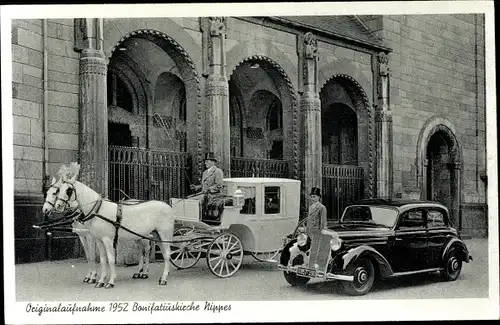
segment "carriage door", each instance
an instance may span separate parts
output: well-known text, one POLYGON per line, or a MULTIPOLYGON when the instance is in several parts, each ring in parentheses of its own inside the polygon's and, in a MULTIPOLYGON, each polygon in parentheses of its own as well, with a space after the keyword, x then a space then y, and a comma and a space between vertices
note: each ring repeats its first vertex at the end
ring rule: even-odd
POLYGON ((259 232, 257 236, 256 245, 256 250, 259 252, 270 252, 279 248, 282 244, 282 237, 284 236, 280 231, 280 229, 286 229, 283 224, 286 220, 285 208, 282 202, 285 202, 284 191, 283 187, 279 185, 265 184, 262 188, 262 203, 259 216, 260 222, 259 232))

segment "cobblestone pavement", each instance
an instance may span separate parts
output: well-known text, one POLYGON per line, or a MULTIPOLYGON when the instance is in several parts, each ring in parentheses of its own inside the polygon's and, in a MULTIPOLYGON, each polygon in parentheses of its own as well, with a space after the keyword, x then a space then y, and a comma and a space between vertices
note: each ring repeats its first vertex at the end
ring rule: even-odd
POLYGON ((163 265, 157 262, 152 265, 149 279, 132 279, 132 275, 138 267, 117 267, 117 277, 114 289, 95 289, 92 285, 81 282, 87 271, 86 263, 83 259, 15 265, 16 301, 143 301, 222 300, 226 301, 257 300, 313 300, 362 299, 473 298, 488 297, 488 252, 486 239, 473 239, 465 241, 475 261, 464 265, 461 276, 455 282, 441 282, 438 275, 422 275, 377 282, 371 293, 363 297, 349 297, 344 294, 338 282, 311 281, 307 286, 300 288, 290 286, 275 265, 255 261, 251 256, 246 257, 241 268, 234 276, 224 279, 219 278, 212 274, 203 259, 193 268, 185 270, 176 270, 172 265, 168 286, 158 286, 157 281, 162 272, 163 265))

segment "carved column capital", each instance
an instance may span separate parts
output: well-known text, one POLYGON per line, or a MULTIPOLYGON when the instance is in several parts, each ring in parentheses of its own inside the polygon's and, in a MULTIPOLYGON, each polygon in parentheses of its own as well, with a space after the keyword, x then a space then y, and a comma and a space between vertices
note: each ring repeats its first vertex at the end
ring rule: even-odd
POLYGON ((209 17, 209 28, 210 36, 213 37, 220 37, 224 35, 225 35, 227 29, 225 24, 226 20, 224 17, 209 17))
POLYGON ((316 36, 310 32, 307 32, 304 36, 304 55, 306 59, 317 59, 318 55, 318 46, 316 36))

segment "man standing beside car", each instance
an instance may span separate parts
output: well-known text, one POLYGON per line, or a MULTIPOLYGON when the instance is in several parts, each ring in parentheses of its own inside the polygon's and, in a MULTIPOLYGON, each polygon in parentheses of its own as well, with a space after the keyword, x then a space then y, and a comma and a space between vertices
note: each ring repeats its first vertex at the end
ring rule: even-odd
POLYGON ((300 252, 304 252, 304 258, 303 260, 304 264, 307 264, 307 255, 305 254, 311 245, 311 241, 316 239, 315 237, 321 236, 321 230, 327 228, 327 211, 325 206, 320 202, 321 194, 320 189, 313 187, 310 193, 311 204, 309 207, 307 220, 306 233, 308 236, 306 243, 299 248, 299 242, 295 243, 290 249, 290 256, 289 263, 292 264, 294 259, 300 252))

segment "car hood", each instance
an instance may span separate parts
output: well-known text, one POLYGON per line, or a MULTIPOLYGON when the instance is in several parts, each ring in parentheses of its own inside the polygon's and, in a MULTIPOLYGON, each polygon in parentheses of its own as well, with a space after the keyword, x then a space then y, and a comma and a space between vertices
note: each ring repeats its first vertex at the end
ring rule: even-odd
POLYGON ((380 238, 381 239, 386 239, 394 232, 389 228, 379 227, 375 227, 363 225, 343 224, 336 224, 328 227, 331 230, 335 231, 339 237, 345 240, 360 240, 380 238))

